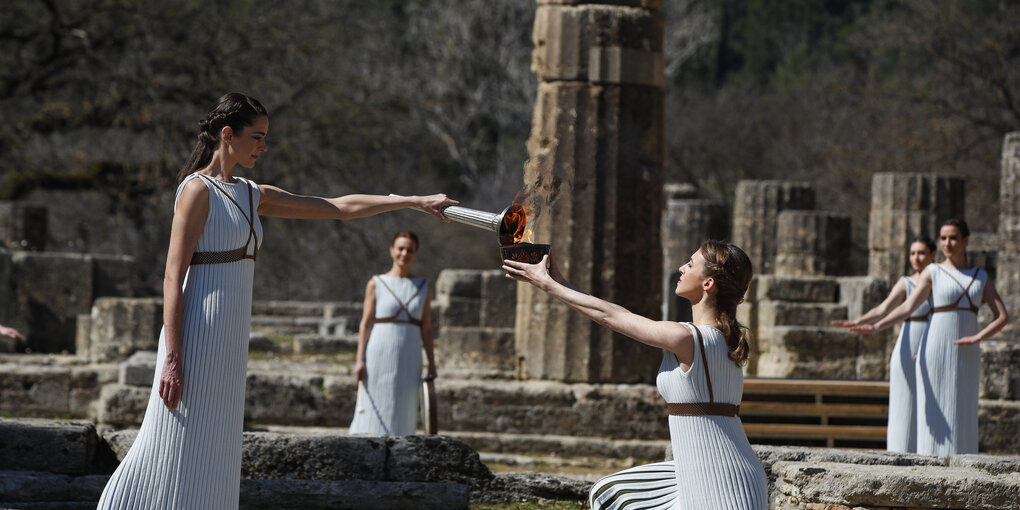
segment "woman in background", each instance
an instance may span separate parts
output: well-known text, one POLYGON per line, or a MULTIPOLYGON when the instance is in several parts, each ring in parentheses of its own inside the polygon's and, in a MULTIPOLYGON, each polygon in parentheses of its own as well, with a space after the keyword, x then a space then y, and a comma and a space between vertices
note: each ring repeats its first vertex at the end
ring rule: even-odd
POLYGON ((663 360, 656 380, 659 391, 666 401, 671 442, 674 460, 636 467, 603 478, 592 487, 589 500, 592 509, 764 510, 768 508, 766 476, 761 463, 749 444, 738 415, 743 386, 742 364, 746 363, 750 348, 745 329, 736 321, 736 307, 742 301, 753 274, 752 265, 747 255, 738 246, 707 240, 681 270, 674 293, 692 302, 693 323, 683 323, 652 320, 632 313, 617 305, 580 292, 569 285, 559 272, 551 255, 534 265, 505 260, 503 267, 510 278, 529 283, 555 297, 600 324, 635 340, 663 350, 663 360))
POLYGON ((422 381, 422 354, 423 346, 429 365, 427 378, 436 378, 436 367, 430 305, 432 293, 425 278, 412 278, 410 271, 419 249, 418 236, 412 232, 402 231, 395 234, 389 250, 393 265, 387 273, 373 276, 367 283, 362 320, 360 324, 355 373, 359 388, 355 414, 349 429, 350 434, 371 434, 397 436, 415 434, 419 405, 418 399, 422 381))
POLYGON ((941 226, 939 236, 940 247, 946 258, 941 264, 931 264, 921 272, 916 289, 902 304, 876 323, 853 326, 852 330, 865 333, 872 333, 892 326, 909 317, 930 297, 933 307, 927 333, 922 340, 917 361, 916 380, 918 424, 917 437, 917 453, 941 456, 978 452, 978 385, 980 374, 980 351, 979 342, 995 334, 1009 322, 1004 304, 987 272, 968 263, 966 249, 969 239, 969 230, 964 220, 950 219, 941 226), (992 308, 993 320, 979 332, 977 320, 978 305, 983 301, 992 308))
POLYGON ((369 195, 349 195, 333 198, 294 195, 275 186, 254 183, 231 173, 237 165, 250 169, 267 149, 269 119, 267 111, 256 99, 237 92, 222 96, 199 124, 198 142, 180 173, 164 278, 164 325, 160 336, 155 373, 150 399, 136 440, 106 485, 99 503, 99 509, 237 509, 239 504, 242 432, 253 275, 263 230, 258 216, 350 220, 407 207, 420 207, 444 220, 442 208, 458 203, 441 194, 424 197, 393 197, 369 195))
MULTIPOLYGON (((887 450, 897 452, 917 452, 917 431, 916 359, 922 339, 927 330, 932 307, 930 296, 904 322, 892 352, 890 360, 890 379, 887 433, 887 450)), ((872 324, 888 314, 891 310, 906 300, 916 288, 922 271, 934 260, 936 246, 934 241, 926 236, 919 236, 910 243, 909 261, 914 271, 910 276, 901 276, 883 302, 857 319, 833 321, 833 325, 848 328, 865 324, 872 324)))

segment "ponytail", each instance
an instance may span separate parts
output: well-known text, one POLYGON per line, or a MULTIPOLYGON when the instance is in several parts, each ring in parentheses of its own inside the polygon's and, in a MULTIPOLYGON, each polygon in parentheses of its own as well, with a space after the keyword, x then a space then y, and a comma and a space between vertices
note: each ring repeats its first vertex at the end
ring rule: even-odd
POLYGON ((719 312, 718 322, 720 330, 726 339, 729 350, 729 358, 739 366, 744 366, 750 354, 750 341, 748 329, 736 320, 736 307, 742 302, 753 275, 753 269, 750 259, 743 250, 732 244, 706 240, 700 247, 700 251, 705 260, 705 275, 714 278, 716 285, 716 307, 719 312))

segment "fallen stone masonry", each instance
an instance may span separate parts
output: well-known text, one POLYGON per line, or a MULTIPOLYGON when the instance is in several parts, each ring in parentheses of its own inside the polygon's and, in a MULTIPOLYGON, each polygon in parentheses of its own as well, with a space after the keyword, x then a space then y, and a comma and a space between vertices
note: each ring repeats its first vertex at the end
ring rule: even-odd
MULTIPOLYGON (((459 441, 446 436, 356 437, 333 433, 284 433, 254 431, 244 432, 240 508, 247 509, 468 508, 469 504, 517 501, 584 501, 592 482, 538 473, 492 474, 480 461, 477 453, 459 441)), ((755 445, 755 450, 769 477, 771 508, 795 510, 926 509, 1020 509, 1020 456, 963 455, 940 459, 928 456, 877 451, 755 445)), ((137 433, 133 430, 106 430, 101 436, 91 423, 35 419, 0 419, 0 508, 72 509, 93 508, 112 470, 128 450, 137 433)))

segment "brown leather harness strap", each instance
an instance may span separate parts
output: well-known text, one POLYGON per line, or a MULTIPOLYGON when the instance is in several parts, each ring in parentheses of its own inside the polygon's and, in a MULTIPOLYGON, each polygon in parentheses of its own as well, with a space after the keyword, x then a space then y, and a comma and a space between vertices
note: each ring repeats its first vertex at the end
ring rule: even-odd
POLYGON ((966 311, 968 310, 975 314, 979 312, 979 307, 975 306, 969 295, 969 290, 975 281, 980 271, 980 268, 976 268, 969 284, 965 287, 957 280, 954 277, 939 266, 936 266, 941 270, 960 287, 963 289, 963 292, 953 304, 933 308, 932 313, 948 312, 955 311, 966 311), (966 297, 970 306, 967 308, 960 308, 959 305, 964 297, 966 297))
POLYGON ((256 260, 258 249, 258 235, 254 227, 255 213, 253 203, 253 196, 252 187, 248 181, 242 178, 237 178, 243 181, 248 189, 249 201, 249 214, 245 214, 244 209, 228 193, 215 183, 213 179, 200 174, 196 174, 210 183, 224 196, 230 200, 238 209, 249 225, 249 236, 244 246, 234 250, 218 252, 194 252, 190 264, 194 265, 230 263, 246 259, 256 260), (252 254, 248 255, 248 249, 253 239, 255 243, 252 254))
POLYGON ((391 317, 381 318, 375 318, 374 323, 410 323, 420 328, 422 325, 422 320, 413 317, 406 306, 419 294, 425 283, 424 279, 419 283, 414 294, 408 298, 407 302, 403 303, 397 295, 385 282, 382 278, 378 278, 378 280, 394 298, 400 306, 402 312, 406 314, 408 318, 407 320, 398 319, 400 312, 391 317))
POLYGON ((701 332, 697 326, 692 324, 698 340, 709 393, 710 402, 684 403, 667 403, 667 410, 669 415, 680 416, 703 416, 707 415, 732 417, 739 415, 739 405, 723 403, 715 403, 709 368, 705 351, 705 346, 701 332))

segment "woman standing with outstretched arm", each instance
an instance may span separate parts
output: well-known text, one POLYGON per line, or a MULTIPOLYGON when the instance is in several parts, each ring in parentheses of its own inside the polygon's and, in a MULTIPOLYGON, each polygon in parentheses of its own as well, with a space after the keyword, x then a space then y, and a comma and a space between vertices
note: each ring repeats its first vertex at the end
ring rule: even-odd
POLYGON ((693 323, 683 323, 652 320, 630 312, 620 306, 580 292, 564 280, 551 255, 534 265, 505 260, 503 267, 508 277, 531 284, 604 326, 640 342, 663 349, 663 359, 657 378, 657 387, 667 403, 668 419, 674 460, 636 467, 603 478, 592 487, 589 498, 591 509, 619 509, 764 510, 768 507, 766 478, 762 465, 748 442, 738 415, 743 379, 741 367, 747 360, 749 347, 746 331, 736 320, 736 308, 743 298, 753 274, 751 262, 745 253, 735 245, 706 240, 681 270, 675 293, 692 301, 693 323))
MULTIPOLYGON (((917 429, 916 358, 931 315, 931 301, 930 297, 903 323, 890 359, 890 377, 887 434, 887 450, 897 452, 916 452, 917 447, 916 434, 917 429)), ((914 271, 911 275, 901 277, 894 285, 890 293, 884 301, 855 320, 832 321, 833 325, 848 328, 860 325, 875 323, 904 301, 914 292, 922 271, 934 260, 936 245, 928 236, 919 236, 911 242, 909 250, 909 261, 914 271)))
POLYGON ((255 183, 232 174, 237 165, 250 169, 267 147, 269 120, 267 111, 255 98, 234 92, 221 97, 200 124, 197 144, 180 173, 164 279, 164 327, 160 336, 155 374, 151 395, 137 439, 106 485, 99 503, 99 509, 237 509, 239 502, 241 446, 253 275, 263 230, 258 216, 348 220, 408 207, 420 207, 444 220, 442 208, 458 203, 441 194, 424 197, 399 197, 352 195, 330 198, 296 195, 275 186, 255 183))
POLYGON ((980 350, 978 343, 1000 331, 1009 321, 1004 304, 987 272, 968 263, 966 252, 970 231, 963 220, 949 219, 940 227, 939 241, 946 260, 939 264, 931 264, 921 272, 916 290, 898 307, 873 325, 865 324, 852 327, 855 332, 872 333, 892 326, 907 318, 931 296, 933 304, 932 317, 918 353, 916 370, 917 412, 917 452, 944 457, 954 454, 978 453, 978 385, 980 373, 980 350), (978 330, 977 318, 978 306, 983 301, 992 308, 993 319, 984 329, 978 330))

